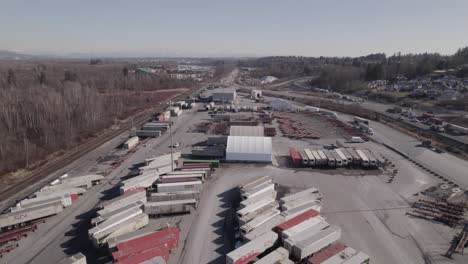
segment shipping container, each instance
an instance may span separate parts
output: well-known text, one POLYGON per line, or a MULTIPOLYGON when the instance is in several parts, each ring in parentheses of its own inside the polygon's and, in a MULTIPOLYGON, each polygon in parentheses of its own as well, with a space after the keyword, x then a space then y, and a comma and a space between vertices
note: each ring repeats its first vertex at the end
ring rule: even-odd
POLYGON ((194 199, 189 199, 185 200, 176 200, 157 202, 149 202, 144 205, 144 212, 150 215, 157 215, 172 214, 185 213, 189 213, 197 207, 197 201, 194 199))
POLYGON ((104 214, 122 207, 136 202, 139 201, 146 203, 147 199, 146 198, 146 191, 142 190, 138 191, 137 191, 122 195, 110 200, 102 202, 100 205, 101 210, 98 211, 98 215, 104 214))
POLYGON ((248 222, 255 218, 260 214, 266 211, 274 208, 278 208, 278 204, 275 200, 274 202, 267 204, 262 207, 258 208, 258 209, 247 214, 241 217, 238 217, 238 221, 243 224, 248 222))
POLYGON ((136 136, 134 137, 133 137, 129 139, 125 142, 123 143, 123 147, 126 149, 131 149, 135 147, 138 143, 139 142, 139 138, 136 136))
POLYGON ((275 208, 271 209, 263 212, 255 217, 255 218, 241 226, 240 230, 243 234, 244 235, 250 232, 259 226, 276 216, 280 214, 279 210, 275 208))
POLYGON ((192 181, 190 182, 186 182, 166 183, 158 183, 156 184, 158 193, 159 192, 165 192, 184 191, 190 190, 197 191, 201 191, 202 187, 202 182, 200 181, 192 181))
POLYGON ((142 228, 143 228, 149 224, 149 219, 148 215, 144 214, 141 214, 131 219, 129 219, 119 224, 111 234, 102 239, 100 239, 100 243, 106 243, 107 245, 107 241, 116 237, 136 231, 142 228))
POLYGON ((247 264, 261 254, 266 250, 274 245, 278 239, 278 235, 271 231, 269 231, 264 234, 251 241, 232 251, 226 255, 226 264, 247 264))
POLYGON ((341 251, 345 250, 346 246, 345 245, 340 243, 336 243, 325 248, 315 254, 307 260, 307 264, 319 264, 323 263, 335 255, 341 252, 341 251))
POLYGON ((350 247, 346 247, 346 248, 342 250, 336 254, 332 256, 326 260, 321 263, 324 264, 335 264, 339 263, 340 264, 348 260, 352 257, 357 254, 357 251, 354 249, 350 247))
POLYGON ((180 191, 176 192, 170 192, 154 193, 150 193, 150 196, 146 199, 148 199, 148 202, 159 202, 163 201, 180 200, 194 199, 197 200, 200 198, 200 192, 198 191, 180 191))
POLYGON ((190 182, 198 182, 201 180, 197 178, 183 177, 179 177, 181 178, 170 178, 160 179, 159 178, 158 183, 171 183, 190 182))
POLYGON ((209 177, 209 173, 206 172, 208 171, 202 170, 198 170, 200 171, 195 170, 191 171, 180 171, 174 170, 176 171, 169 172, 164 175, 178 175, 195 174, 203 174, 205 178, 209 177))
POLYGON ((289 153, 292 165, 295 167, 299 167, 302 161, 302 159, 299 154, 295 148, 289 148, 289 153))
POLYGON ((277 193, 275 190, 270 190, 259 194, 255 196, 253 196, 247 199, 242 200, 239 205, 239 209, 241 209, 260 200, 267 198, 271 198, 269 197, 276 199, 277 193))
POLYGON ((300 260, 317 252, 340 239, 341 235, 341 229, 337 226, 330 226, 330 227, 320 231, 320 232, 306 239, 295 244, 292 249, 292 255, 295 259, 300 260))
POLYGON ((305 153, 309 161, 308 165, 311 166, 315 166, 316 160, 315 162, 315 158, 314 156, 310 150, 311 149, 304 149, 304 153, 305 153))
POLYGON ((273 251, 267 255, 263 257, 259 260, 254 263, 258 264, 274 264, 285 259, 288 259, 289 255, 289 251, 284 248, 280 247, 279 248, 273 251))
POLYGON ((251 241, 267 232, 271 231, 274 227, 281 223, 285 221, 284 217, 280 215, 277 215, 268 221, 254 229, 250 232, 247 234, 242 236, 242 241, 247 242, 251 241))
POLYGON ((62 202, 59 201, 54 203, 35 207, 18 211, 12 213, 0 214, 0 230, 10 227, 22 224, 25 224, 34 220, 36 220, 57 214, 63 211, 62 202))
POLYGON ((134 208, 139 208, 141 209, 143 205, 144 205, 142 201, 137 201, 137 202, 130 204, 127 205, 118 209, 104 214, 100 214, 96 217, 92 219, 91 220, 91 224, 95 226, 96 225, 110 218, 115 217, 119 217, 126 212, 134 208))
POLYGON ((154 182, 159 179, 159 174, 156 172, 149 171, 144 174, 122 181, 120 189, 120 194, 125 194, 132 191, 145 189, 153 185, 154 182))
POLYGON ((168 175, 161 175, 160 178, 162 181, 163 182, 168 179, 173 179, 194 178, 198 180, 203 181, 205 180, 205 174, 203 173, 201 174, 188 174, 176 175, 172 174, 168 175))
POLYGON ((295 201, 303 198, 309 196, 312 194, 319 195, 320 199, 323 197, 319 194, 319 190, 315 188, 309 188, 302 191, 291 194, 288 195, 280 199, 280 204, 283 204, 289 202, 295 201))
POLYGON ((356 148, 356 152, 359 156, 361 161, 361 166, 365 167, 369 167, 370 166, 370 162, 369 159, 361 150, 357 149, 356 148))

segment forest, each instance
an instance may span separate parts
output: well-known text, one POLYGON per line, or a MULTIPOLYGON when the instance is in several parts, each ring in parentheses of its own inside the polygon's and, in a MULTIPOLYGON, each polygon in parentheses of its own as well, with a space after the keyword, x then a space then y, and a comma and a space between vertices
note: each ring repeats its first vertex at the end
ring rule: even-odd
POLYGON ((176 91, 167 89, 184 88, 193 88, 196 82, 190 80, 178 80, 164 74, 156 75, 129 74, 132 65, 125 62, 101 62, 53 60, 49 61, 0 61, 0 174, 27 167, 44 158, 49 154, 59 150, 66 150, 95 135, 104 129, 144 108, 158 103, 174 95, 176 91))

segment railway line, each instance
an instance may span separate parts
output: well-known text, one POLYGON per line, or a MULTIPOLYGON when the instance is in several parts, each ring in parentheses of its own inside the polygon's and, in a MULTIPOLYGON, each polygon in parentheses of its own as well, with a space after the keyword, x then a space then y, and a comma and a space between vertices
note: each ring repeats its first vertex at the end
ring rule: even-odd
MULTIPOLYGON (((4 211, 11 206, 16 203, 17 200, 20 200, 26 197, 31 193, 45 186, 48 183, 39 184, 29 193, 25 195, 20 192, 48 175, 53 173, 58 170, 75 161, 92 151, 113 138, 127 131, 133 126, 137 126, 142 124, 148 120, 155 113, 163 110, 164 105, 160 105, 137 115, 133 117, 133 121, 129 121, 122 124, 119 129, 108 131, 102 135, 92 139, 77 147, 75 150, 64 155, 58 159, 33 171, 22 181, 4 190, 0 193, 0 202, 4 202, 4 203, 0 210, 4 211)), ((189 89, 189 90, 171 99, 176 101, 182 99, 194 93, 198 89, 189 89)))

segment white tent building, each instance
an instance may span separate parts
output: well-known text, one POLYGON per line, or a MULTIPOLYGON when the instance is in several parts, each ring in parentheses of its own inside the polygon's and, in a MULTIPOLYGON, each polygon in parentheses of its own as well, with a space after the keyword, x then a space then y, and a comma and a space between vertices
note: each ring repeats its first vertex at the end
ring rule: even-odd
POLYGON ((227 141, 226 154, 226 161, 231 161, 261 162, 270 163, 272 162, 272 137, 240 136, 229 136, 227 141))

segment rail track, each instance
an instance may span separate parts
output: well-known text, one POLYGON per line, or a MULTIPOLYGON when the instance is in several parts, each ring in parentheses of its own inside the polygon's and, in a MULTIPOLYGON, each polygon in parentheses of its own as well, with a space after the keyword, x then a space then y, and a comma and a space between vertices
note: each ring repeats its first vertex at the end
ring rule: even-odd
MULTIPOLYGON (((21 191, 36 183, 43 178, 61 169, 82 157, 108 141, 129 130, 132 126, 138 126, 149 120, 154 114, 163 110, 165 106, 164 105, 160 105, 133 117, 133 121, 129 121, 122 124, 119 129, 107 131, 107 132, 80 145, 72 151, 49 163, 34 170, 24 179, 20 182, 4 190, 0 194, 0 202, 4 203, 1 210, 2 211, 16 203, 16 201, 25 198, 33 192, 45 186, 48 183, 40 184, 32 191, 29 194, 21 196, 21 191)), ((169 100, 181 100, 197 91, 199 89, 189 89, 189 90, 169 100)))

